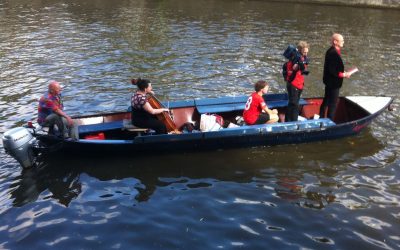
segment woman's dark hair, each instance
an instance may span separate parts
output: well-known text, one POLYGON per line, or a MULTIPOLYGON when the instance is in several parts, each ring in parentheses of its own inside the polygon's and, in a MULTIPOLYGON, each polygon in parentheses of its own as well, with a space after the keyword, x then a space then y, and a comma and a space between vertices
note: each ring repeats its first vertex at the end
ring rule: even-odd
POLYGON ((255 91, 258 92, 267 86, 268 84, 266 81, 260 80, 261 81, 257 81, 254 86, 255 87, 255 91))
POLYGON ((132 85, 136 85, 137 86, 139 90, 144 91, 149 85, 150 81, 146 79, 136 78, 138 79, 132 79, 131 81, 132 85))

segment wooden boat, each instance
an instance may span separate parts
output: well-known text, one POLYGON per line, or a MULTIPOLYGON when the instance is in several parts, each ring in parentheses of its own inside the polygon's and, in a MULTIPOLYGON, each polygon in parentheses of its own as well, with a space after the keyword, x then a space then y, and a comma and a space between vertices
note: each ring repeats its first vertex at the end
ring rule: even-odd
POLYGON ((169 107, 173 116, 173 122, 182 133, 178 134, 173 133, 161 135, 156 135, 146 128, 134 128, 127 126, 127 122, 131 119, 129 111, 74 117, 75 121, 79 124, 79 140, 61 139, 53 135, 49 135, 41 131, 33 130, 32 135, 39 143, 39 148, 50 148, 54 151, 81 153, 83 154, 92 153, 98 154, 103 153, 111 154, 118 153, 125 153, 133 156, 146 153, 156 154, 174 151, 179 152, 202 150, 209 150, 256 146, 265 146, 311 142, 316 141, 334 139, 357 134, 369 124, 392 103, 393 98, 376 96, 352 96, 340 97, 334 119, 323 118, 315 119, 315 115, 319 113, 319 109, 323 98, 309 98, 301 99, 301 117, 305 118, 296 122, 284 122, 284 118, 288 101, 286 94, 268 94, 263 97, 270 108, 276 108, 279 112, 280 122, 273 124, 234 126, 227 128, 227 124, 235 124, 237 116, 241 116, 248 96, 199 99, 170 102, 169 107), (202 114, 217 114, 223 117, 226 127, 216 131, 203 132, 198 129, 202 114), (183 129, 187 123, 193 124, 196 129, 190 132, 183 129))

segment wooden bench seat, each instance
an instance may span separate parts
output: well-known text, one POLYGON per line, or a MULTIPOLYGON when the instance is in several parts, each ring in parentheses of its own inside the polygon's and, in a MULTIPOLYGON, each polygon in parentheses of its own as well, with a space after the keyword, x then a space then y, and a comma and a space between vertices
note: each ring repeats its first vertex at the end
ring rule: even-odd
POLYGON ((142 133, 147 133, 151 130, 148 128, 141 128, 136 126, 131 123, 131 120, 124 119, 123 121, 123 125, 122 130, 138 133, 138 135, 142 135, 142 133))

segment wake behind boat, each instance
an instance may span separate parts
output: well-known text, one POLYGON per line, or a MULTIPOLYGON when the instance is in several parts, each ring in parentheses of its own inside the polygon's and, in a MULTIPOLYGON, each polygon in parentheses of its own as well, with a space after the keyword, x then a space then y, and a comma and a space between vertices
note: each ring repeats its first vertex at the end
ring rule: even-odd
POLYGON ((244 96, 199 99, 169 102, 169 108, 173 116, 172 121, 179 130, 179 134, 175 133, 156 135, 149 129, 132 127, 129 123, 132 114, 128 111, 73 117, 78 125, 79 136, 78 140, 65 139, 49 134, 42 128, 36 128, 35 126, 14 128, 4 133, 3 138, 3 145, 7 153, 11 155, 25 168, 33 165, 37 155, 45 151, 58 152, 109 154, 124 153, 133 157, 146 153, 184 152, 189 151, 222 149, 257 146, 267 146, 300 143, 334 139, 357 134, 369 124, 392 103, 393 98, 389 97, 369 96, 354 96, 340 97, 334 119, 322 118, 315 119, 318 113, 322 102, 322 98, 306 98, 300 100, 301 110, 300 115, 304 119, 294 122, 283 122, 288 102, 286 94, 269 94, 262 96, 269 107, 278 110, 281 122, 272 124, 252 125, 238 124, 237 118, 241 116, 248 97, 244 96), (201 118, 203 114, 213 114, 223 118, 225 124, 220 129, 213 131, 200 131, 201 118))

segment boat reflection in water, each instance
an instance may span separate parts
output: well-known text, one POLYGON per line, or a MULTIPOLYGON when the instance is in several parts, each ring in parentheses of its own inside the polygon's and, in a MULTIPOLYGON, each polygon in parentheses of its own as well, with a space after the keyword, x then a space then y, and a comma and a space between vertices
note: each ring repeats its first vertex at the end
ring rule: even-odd
POLYGON ((50 167, 43 164, 35 168, 25 169, 22 171, 20 176, 16 177, 14 182, 10 187, 11 189, 15 187, 17 188, 11 192, 12 197, 14 197, 13 204, 14 206, 19 207, 35 201, 40 197, 42 193, 47 193, 47 191, 51 193, 51 195, 46 195, 41 198, 44 199, 54 199, 64 206, 68 206, 71 201, 79 196, 82 190, 80 179, 79 181, 80 173, 67 168, 51 169, 50 167))
POLYGON ((378 153, 384 147, 371 135, 371 131, 367 130, 358 136, 334 141, 272 147, 259 147, 248 149, 237 149, 195 153, 162 155, 158 157, 149 157, 145 156, 137 158, 105 156, 95 158, 87 157, 47 156, 36 168, 24 169, 14 181, 10 189, 14 189, 11 194, 14 199, 12 204, 17 207, 39 200, 52 199, 67 207, 74 199, 87 200, 101 200, 128 197, 135 203, 149 201, 154 193, 159 189, 178 187, 183 190, 198 188, 212 188, 215 183, 230 182, 247 184, 253 183, 268 190, 274 190, 276 196, 304 207, 317 209, 321 209, 335 201, 334 189, 338 186, 341 178, 337 178, 338 173, 362 157, 368 157, 378 153), (319 185, 308 185, 307 175, 317 176, 319 185), (84 186, 98 185, 85 192, 84 186), (325 148, 324 152, 316 152, 315 148, 325 148))

